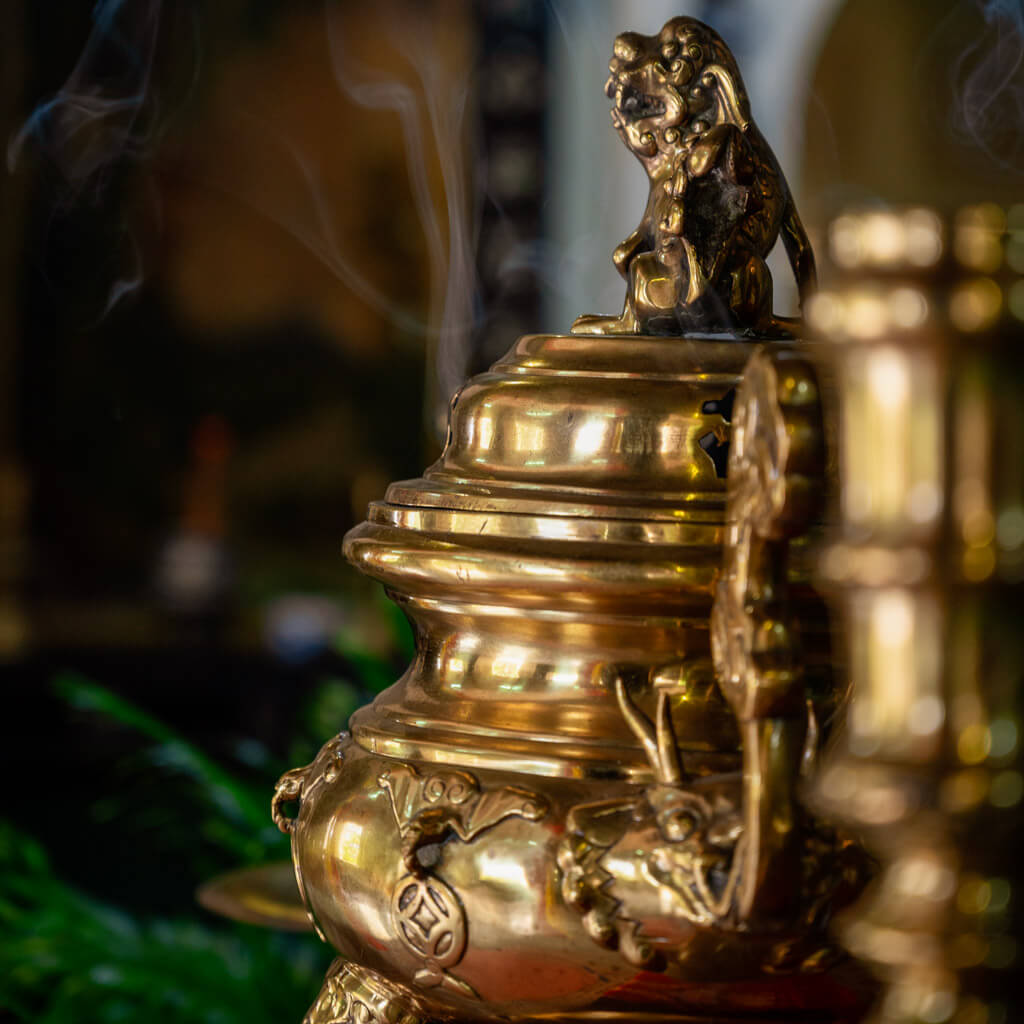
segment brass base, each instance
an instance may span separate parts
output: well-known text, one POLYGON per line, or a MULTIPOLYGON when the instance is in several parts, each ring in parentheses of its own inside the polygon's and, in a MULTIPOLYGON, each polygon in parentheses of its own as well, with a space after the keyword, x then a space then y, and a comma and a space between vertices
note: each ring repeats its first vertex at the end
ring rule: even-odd
MULTIPOLYGON (((588 1009, 524 1017, 474 1018, 481 1021, 493 1020, 511 1024, 849 1024, 860 1019, 864 1009, 863 1000, 837 996, 837 1005, 829 1009, 789 1010, 781 1015, 771 1007, 778 1005, 779 993, 767 988, 760 993, 753 987, 748 993, 749 1012, 720 1014, 714 1009, 714 992, 696 985, 690 997, 695 1008, 692 1014, 675 1009, 638 1011, 627 1007, 633 993, 622 993, 621 999, 627 1003, 626 1009, 609 998, 588 1009)), ((338 958, 331 966, 320 993, 302 1024, 441 1024, 445 1018, 429 1015, 410 990, 387 981, 373 972, 338 958)), ((800 999, 788 992, 784 999, 791 1005, 800 999)), ((529 986, 529 977, 522 977, 524 987, 529 986)))

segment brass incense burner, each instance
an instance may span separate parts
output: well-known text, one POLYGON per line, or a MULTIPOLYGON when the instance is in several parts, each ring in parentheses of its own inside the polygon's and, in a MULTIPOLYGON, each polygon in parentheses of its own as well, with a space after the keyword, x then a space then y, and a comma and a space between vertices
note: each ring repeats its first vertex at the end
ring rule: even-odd
POLYGON ((616 39, 608 87, 615 127, 648 172, 652 192, 642 223, 613 255, 628 288, 621 316, 579 318, 571 335, 530 335, 452 398, 447 444, 421 479, 394 484, 344 542, 347 559, 383 585, 414 625, 418 653, 403 677, 326 744, 314 763, 283 776, 274 799, 275 820, 290 834, 302 898, 317 931, 341 953, 307 1019, 312 1024, 478 1019, 841 1020, 862 1012, 867 988, 828 938, 828 917, 864 885, 865 859, 854 845, 806 811, 797 796, 841 695, 832 674, 825 612, 809 586, 804 537, 820 517, 825 458, 818 388, 812 366, 791 344, 800 324, 774 316, 766 257, 781 231, 802 293, 814 283, 814 261, 781 172, 753 122, 736 63, 714 31, 690 18, 675 18, 655 37, 627 33, 616 39))

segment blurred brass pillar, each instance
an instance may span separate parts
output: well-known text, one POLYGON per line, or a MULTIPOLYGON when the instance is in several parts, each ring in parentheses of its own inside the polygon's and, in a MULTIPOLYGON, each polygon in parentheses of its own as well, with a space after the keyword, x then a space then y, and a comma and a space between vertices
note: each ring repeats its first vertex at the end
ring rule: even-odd
POLYGON ((819 803, 861 830, 884 865, 881 877, 843 931, 851 952, 875 965, 887 988, 871 1019, 878 1024, 1006 1024, 1020 1019, 1024 999, 1016 990, 1022 964, 1018 942, 1024 875, 1019 864, 1024 783, 1021 771, 1021 689, 1024 655, 1024 210, 985 205, 964 209, 948 223, 927 209, 849 214, 833 222, 829 252, 838 272, 835 287, 814 297, 810 322, 828 345, 840 414, 840 526, 822 559, 822 571, 844 608, 853 696, 844 741, 818 783, 819 803))

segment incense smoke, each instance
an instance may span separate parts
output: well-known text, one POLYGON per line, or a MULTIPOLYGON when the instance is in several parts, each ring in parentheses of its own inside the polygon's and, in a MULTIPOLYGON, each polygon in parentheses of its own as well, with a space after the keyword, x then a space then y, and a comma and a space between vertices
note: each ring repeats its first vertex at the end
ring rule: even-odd
POLYGON ((74 199, 86 192, 95 200, 101 193, 112 165, 121 158, 142 155, 153 136, 153 122, 145 117, 160 22, 161 3, 127 4, 120 0, 99 0, 92 14, 93 27, 85 47, 74 69, 59 91, 36 109, 9 144, 7 154, 8 169, 12 171, 30 141, 42 151, 60 172, 74 199))
POLYGON ((959 84, 954 100, 954 130, 958 137, 976 146, 1005 171, 1024 173, 1024 16, 1024 0, 972 0, 985 20, 986 31, 964 51, 952 71, 959 84))
POLYGON ((432 367, 433 379, 428 381, 426 417, 431 428, 442 427, 447 400, 465 379, 469 358, 476 288, 474 231, 471 226, 470 191, 465 159, 465 121, 471 82, 465 70, 446 81, 439 45, 439 20, 412 5, 394 27, 392 40, 417 75, 423 94, 358 63, 344 45, 336 7, 327 6, 327 31, 335 77, 340 88, 353 102, 371 109, 395 113, 401 121, 412 194, 426 242, 429 264, 430 297, 427 364, 432 367), (439 164, 447 214, 447 233, 443 230, 431 194, 429 171, 431 156, 439 164))
MULTIPOLYGON (((346 50, 338 3, 325 2, 328 47, 335 78, 343 94, 359 105, 398 116, 402 126, 411 191, 428 252, 430 290, 428 323, 401 308, 401 294, 386 295, 364 276, 356 260, 347 258, 331 216, 333 204, 342 198, 328 195, 319 178, 315 160, 257 116, 236 109, 230 131, 261 133, 268 159, 286 162, 295 180, 295 194, 284 209, 242 182, 202 181, 205 185, 246 204, 282 228, 321 259, 346 287, 403 329, 425 336, 434 377, 427 389, 439 410, 466 376, 476 292, 474 209, 480 198, 472 193, 466 157, 466 117, 470 102, 470 70, 446 67, 440 44, 444 20, 413 4, 403 6, 389 29, 390 40, 412 69, 417 88, 358 64, 346 50), (447 213, 436 210, 430 172, 439 169, 447 213)), ((158 59, 165 56, 173 65, 193 64, 191 88, 198 77, 198 56, 185 55, 174 32, 182 10, 191 17, 193 44, 198 36, 198 14, 191 5, 155 0, 97 0, 87 44, 63 86, 36 109, 8 145, 7 160, 11 170, 30 152, 42 157, 57 173, 61 189, 53 202, 62 213, 82 204, 101 206, 115 177, 128 166, 138 167, 156 148, 169 112, 153 80, 158 59)), ((110 288, 105 312, 142 283, 142 248, 130 227, 119 223, 122 275, 110 288)), ((189 173, 187 161, 177 169, 189 173)))
MULTIPOLYGON (((152 86, 160 43, 179 14, 194 37, 192 10, 181 5, 169 18, 161 0, 130 3, 125 0, 98 0, 92 12, 92 26, 83 51, 66 81, 56 93, 39 105, 8 144, 7 167, 12 173, 29 150, 38 155, 56 172, 60 182, 54 202, 57 213, 67 213, 79 205, 101 207, 113 178, 128 165, 137 164, 153 150, 166 115, 152 86)), ((110 286, 103 315, 141 284, 143 277, 141 249, 133 226, 120 222, 111 225, 114 255, 121 276, 110 286)), ((194 83, 197 61, 190 75, 194 83)))

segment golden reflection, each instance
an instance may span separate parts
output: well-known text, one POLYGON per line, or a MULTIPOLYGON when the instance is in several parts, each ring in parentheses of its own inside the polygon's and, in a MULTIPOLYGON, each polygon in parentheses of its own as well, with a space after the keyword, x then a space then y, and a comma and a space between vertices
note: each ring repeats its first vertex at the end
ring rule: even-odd
POLYGON ((876 338, 882 335, 889 325, 889 308, 884 295, 872 292, 851 295, 847 302, 846 321, 851 336, 864 339, 876 338))
POLYGON ((955 287, 949 299, 949 315, 954 325, 961 330, 971 333, 983 331, 993 326, 996 322, 1002 309, 1003 293, 998 284, 990 278, 980 277, 955 287))
POLYGON ((922 855, 915 855, 899 862, 892 871, 893 880, 898 890, 907 895, 941 901, 948 899, 955 891, 957 879, 955 873, 939 859, 922 855))
POLYGON ((1014 555, 1024 544, 1024 504, 1017 465, 1024 427, 1018 408, 1021 385, 1019 328, 1003 315, 1024 282, 1014 281, 1017 239, 1004 233, 1024 229, 1023 203, 1006 216, 991 204, 970 208, 945 227, 934 214, 893 211, 846 215, 830 235, 835 262, 850 273, 811 306, 811 321, 831 342, 841 413, 841 525, 819 564, 846 606, 853 688, 849 734, 823 772, 819 798, 838 815, 861 827, 883 860, 883 879, 843 932, 848 948, 875 965, 888 986, 874 1018, 880 1024, 1006 1024, 1005 1004, 992 995, 1010 994, 1018 945, 1005 931, 1014 882, 982 864, 1015 869, 1011 855, 988 841, 994 829, 1009 830, 1024 798, 1016 685, 1024 669, 1024 640, 1019 635, 1018 594, 1003 581, 1016 581, 1014 555))
POLYGON ((579 681, 579 673, 575 664, 563 662, 547 675, 547 680, 550 686, 556 690, 573 689, 579 681))
POLYGON ((861 697, 855 700, 851 713, 851 722, 857 751, 865 755, 880 750, 899 751, 917 739, 926 743, 925 750, 933 749, 936 734, 944 719, 939 692, 939 666, 934 656, 938 609, 901 588, 878 591, 867 604, 862 646, 853 650, 857 686, 861 697))
POLYGON ((531 883, 522 860, 515 850, 505 855, 494 850, 488 852, 479 859, 479 880, 494 882, 504 888, 512 890, 514 895, 521 898, 531 891, 531 883))
POLYGON ((940 260, 944 249, 944 228, 938 216, 931 210, 917 208, 904 211, 875 211, 864 214, 841 215, 832 222, 829 233, 830 252, 836 264, 847 270, 890 269, 905 264, 919 268, 933 266, 940 260))
MULTIPOLYGON (((479 437, 475 439, 475 447, 482 451, 488 451, 491 447, 493 443, 494 433, 494 419, 488 415, 484 415, 471 422, 474 422, 479 432, 479 437)), ((474 445, 474 438, 471 437, 469 441, 470 445, 474 445)))
POLYGON ((363 826, 359 823, 351 821, 342 823, 335 840, 335 849, 337 858, 344 863, 357 867, 361 865, 366 846, 363 841, 363 826))
POLYGON ((881 347, 876 349, 868 365, 868 381, 873 397, 880 407, 889 411, 904 404, 909 394, 909 368, 906 360, 902 353, 892 347, 881 347))
POLYGON ((969 765, 979 764, 985 760, 990 752, 991 742, 991 737, 989 729, 980 723, 975 723, 962 730, 957 739, 957 753, 962 762, 969 765))
MULTIPOLYGON (((518 452, 528 452, 533 453, 543 451, 546 437, 546 429, 543 424, 519 421, 515 423, 511 432, 512 443, 511 448, 518 452)), ((542 461, 534 464, 542 465, 542 461)))
POLYGON ((924 293, 917 289, 909 287, 897 287, 889 297, 889 319, 898 329, 907 330, 913 330, 925 324, 929 311, 929 305, 928 300, 924 293))
POLYGON ((996 204, 982 204, 961 210, 956 219, 953 243, 953 254, 963 267, 983 273, 992 273, 999 269, 1003 256, 1003 236, 1007 228, 1007 217, 1005 211, 996 204))
POLYGON ((573 443, 573 449, 578 456, 587 456, 594 455, 604 447, 611 426, 610 417, 601 416, 589 419, 577 433, 573 443))
POLYGON ((943 441, 934 401, 941 384, 936 366, 910 351, 883 344, 852 351, 847 358, 843 442, 848 482, 841 493, 845 512, 851 522, 893 527, 909 518, 915 525, 928 526, 941 511, 943 468, 943 441))
POLYGON ((510 651, 492 659, 490 670, 496 678, 508 680, 518 679, 522 672, 524 665, 528 664, 529 658, 527 652, 514 652, 510 651))

